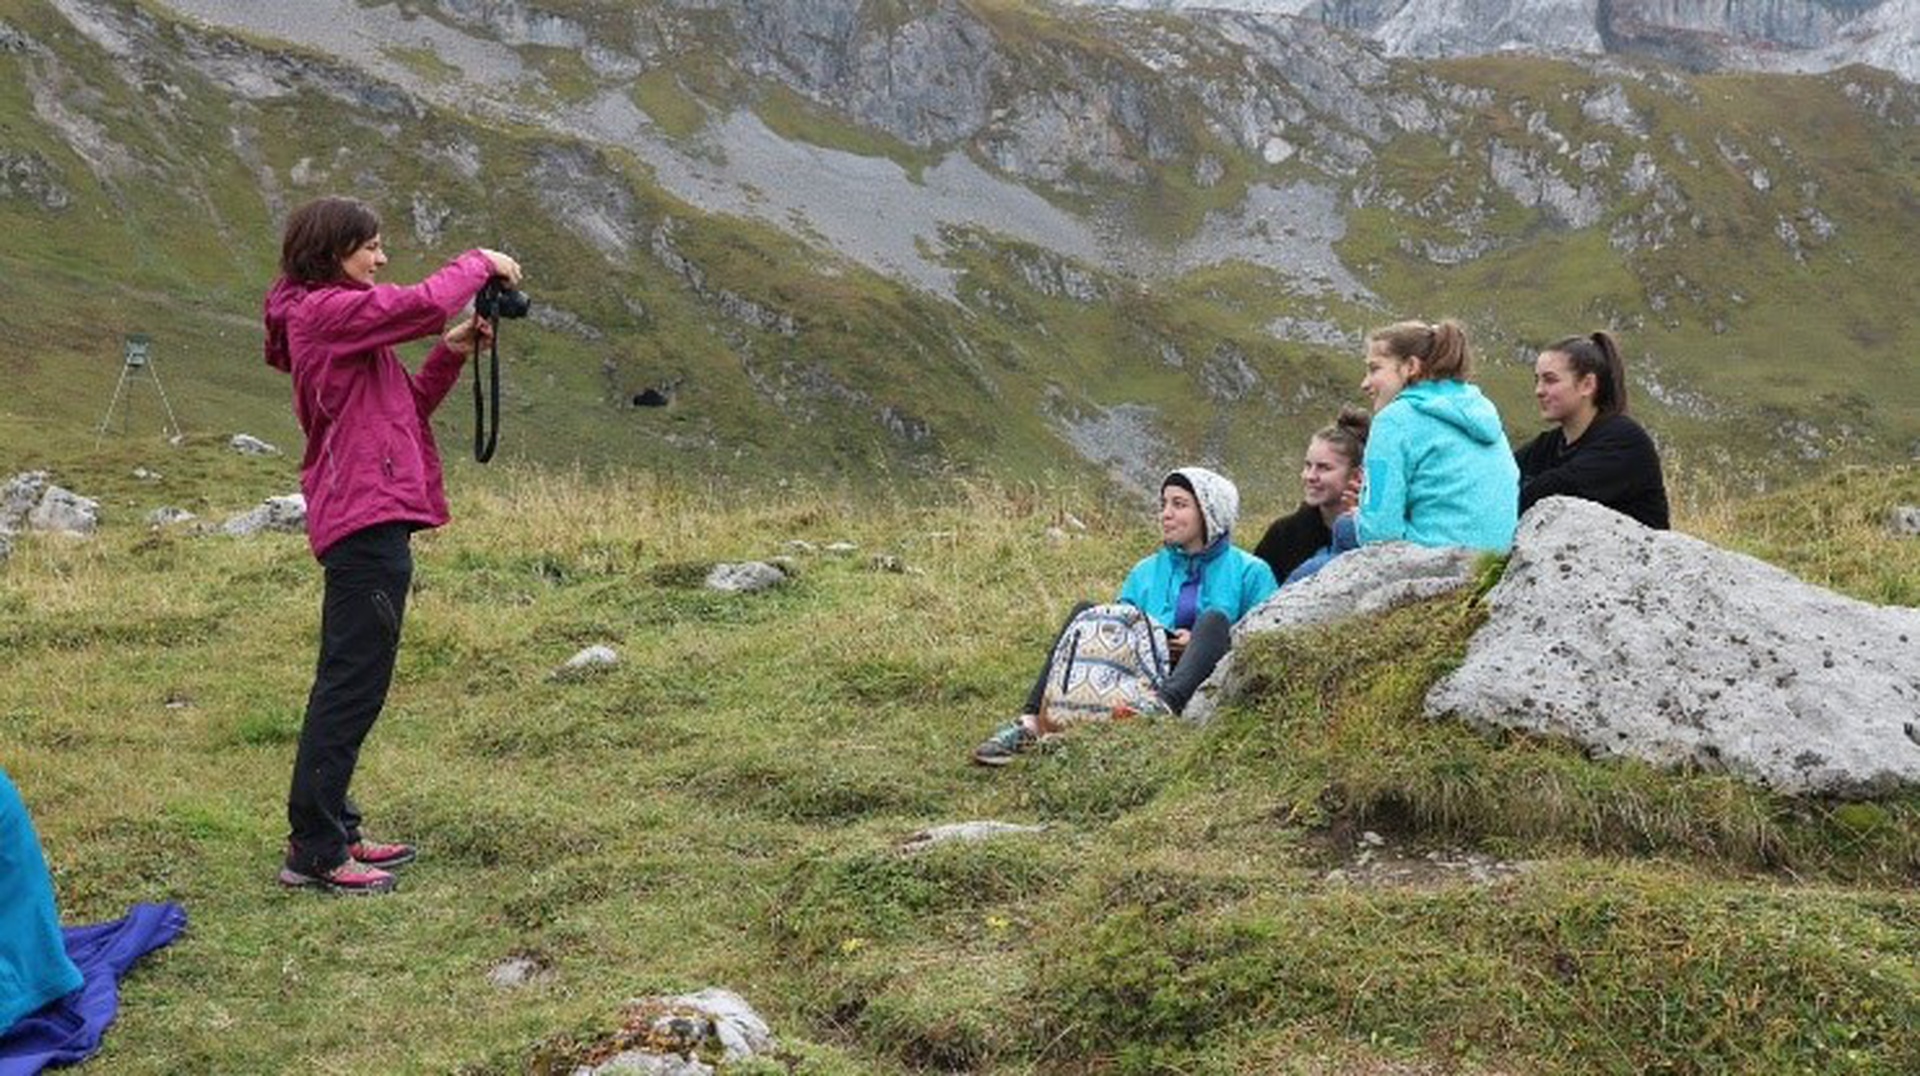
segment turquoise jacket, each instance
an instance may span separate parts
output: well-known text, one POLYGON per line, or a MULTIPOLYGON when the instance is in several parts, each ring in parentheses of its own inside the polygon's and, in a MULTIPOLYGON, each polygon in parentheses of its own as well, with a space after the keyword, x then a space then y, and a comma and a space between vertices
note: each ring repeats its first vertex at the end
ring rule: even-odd
POLYGON ((1495 406, 1476 387, 1454 379, 1410 383, 1374 417, 1364 453, 1365 484, 1357 522, 1361 543, 1403 540, 1426 546, 1460 546, 1505 553, 1511 546, 1517 521, 1518 471, 1495 406))
POLYGON ((1231 622, 1236 622, 1278 588, 1271 569, 1265 561, 1231 544, 1230 531, 1198 554, 1190 554, 1169 545, 1135 564, 1123 584, 1118 600, 1135 605, 1164 627, 1175 628, 1178 596, 1182 585, 1196 566, 1200 572, 1199 611, 1218 610, 1231 622))
POLYGON ((82 986, 82 975, 66 954, 48 871, 26 809, 4 770, 0 770, 0 1032, 5 1032, 26 1015, 82 986))

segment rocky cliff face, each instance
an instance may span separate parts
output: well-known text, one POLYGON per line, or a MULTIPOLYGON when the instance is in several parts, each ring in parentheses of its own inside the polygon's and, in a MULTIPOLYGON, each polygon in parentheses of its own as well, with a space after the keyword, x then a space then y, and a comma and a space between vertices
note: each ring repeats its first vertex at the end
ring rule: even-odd
MULTIPOLYGON (((573 392, 605 402, 671 383, 679 424, 648 432, 672 453, 905 454, 923 469, 946 459, 1046 461, 1056 450, 1148 478, 1170 453, 1290 471, 1272 430, 1316 427, 1347 397, 1353 343, 1370 325, 1405 316, 1465 315, 1488 357, 1490 389, 1528 426, 1524 368, 1537 341, 1592 323, 1634 334, 1636 380, 1654 407, 1695 424, 1700 437, 1811 458, 1851 445, 1912 442, 1912 416, 1855 385, 1920 351, 1884 272, 1914 200, 1896 178, 1913 153, 1920 89, 1873 72, 1729 86, 1613 58, 1425 63, 1394 56, 1431 32, 1526 35, 1577 50, 1622 8, 1563 2, 1313 5, 1317 19, 1238 10, 1146 17, 1125 11, 929 0, 858 2, 443 0, 33 0, 25 17, 0 23, 0 70, 27 90, 0 143, 0 224, 171 219, 232 246, 312 193, 346 188, 379 203, 414 245, 524 244, 548 270, 535 327, 592 360, 586 385, 516 383, 525 407, 554 416, 573 392), (1824 357, 1818 391, 1779 369, 1814 351, 1824 357), (1341 27, 1405 35, 1389 48, 1341 27)), ((127 237, 99 236, 105 258, 127 237)))
POLYGON ((1160 10, 1221 9, 1312 18, 1374 37, 1392 56, 1470 56, 1506 51, 1605 53, 1645 56, 1701 70, 1827 71, 1858 62, 1880 67, 1911 81, 1920 80, 1920 7, 1912 0, 1764 0, 1730 3, 1723 0, 1081 0, 1092 4, 1160 10))

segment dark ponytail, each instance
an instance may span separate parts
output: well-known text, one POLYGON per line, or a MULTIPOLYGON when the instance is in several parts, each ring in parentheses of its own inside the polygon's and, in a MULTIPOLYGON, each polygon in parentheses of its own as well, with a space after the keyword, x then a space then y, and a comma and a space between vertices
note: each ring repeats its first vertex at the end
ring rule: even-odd
POLYGON ((1365 446, 1373 416, 1370 411, 1349 405, 1342 408, 1333 423, 1316 432, 1312 439, 1328 444, 1347 461, 1349 467, 1357 467, 1363 462, 1365 446))
POLYGON ((1616 340, 1606 331, 1597 331, 1585 336, 1570 336, 1551 345, 1546 349, 1549 353, 1564 355, 1576 382, 1590 374, 1596 381, 1595 404, 1599 418, 1628 413, 1628 400, 1624 364, 1616 340))
POLYGON ((1464 325, 1454 319, 1446 319, 1436 324, 1414 321, 1405 321, 1372 331, 1368 336, 1369 343, 1383 343, 1391 356, 1402 361, 1417 358, 1423 362, 1418 380, 1471 380, 1472 359, 1464 325))

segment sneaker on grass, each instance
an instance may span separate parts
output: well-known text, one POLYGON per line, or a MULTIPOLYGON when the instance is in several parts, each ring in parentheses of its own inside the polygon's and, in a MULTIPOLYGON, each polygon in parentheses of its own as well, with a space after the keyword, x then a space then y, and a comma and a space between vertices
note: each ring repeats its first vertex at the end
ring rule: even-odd
POLYGON ((380 842, 363 839, 350 845, 348 851, 350 858, 370 867, 388 870, 410 863, 417 858, 417 849, 409 844, 380 842))
POLYGON ((1016 755, 1034 744, 1037 738, 1020 719, 1004 727, 972 750, 971 757, 975 763, 990 766, 1001 766, 1011 762, 1016 755))
POLYGON ((310 875, 283 866, 278 876, 279 884, 291 888, 316 888, 335 893, 354 894, 382 894, 393 891, 398 881, 392 873, 349 859, 329 870, 310 875))

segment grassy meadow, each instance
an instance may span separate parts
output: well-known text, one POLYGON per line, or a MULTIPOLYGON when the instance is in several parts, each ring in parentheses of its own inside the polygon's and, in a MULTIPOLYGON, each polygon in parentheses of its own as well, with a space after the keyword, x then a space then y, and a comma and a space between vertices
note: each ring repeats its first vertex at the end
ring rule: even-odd
MULTIPOLYGON (((913 504, 804 488, 750 492, 656 478, 455 467, 455 525, 416 540, 416 588, 390 707, 369 741, 355 787, 375 835, 418 841, 424 854, 390 898, 336 898, 276 888, 288 770, 313 661, 320 576, 299 535, 233 540, 136 522, 169 499, 217 519, 289 484, 292 465, 189 443, 158 487, 133 482, 113 447, 58 477, 109 502, 109 525, 92 541, 22 538, 0 573, 0 757, 33 811, 69 923, 116 917, 133 901, 181 901, 191 930, 135 969, 97 1070, 115 1073, 558 1073, 618 1028, 627 998, 720 985, 743 995, 770 1020, 784 1052, 755 1073, 1912 1073, 1920 1060, 1920 796, 1862 806, 1782 799, 1709 774, 1667 774, 1521 738, 1494 740, 1416 716, 1425 687, 1459 657, 1482 611, 1464 596, 1249 649, 1260 691, 1205 730, 1174 723, 1097 728, 998 772, 967 766, 965 750, 1013 711, 1060 614, 1075 598, 1104 595, 1153 539, 1140 511, 1066 486, 954 484, 913 504), (700 584, 714 562, 793 555, 796 579, 760 595, 718 595, 700 584), (1045 832, 903 855, 900 842, 926 826, 978 818, 1044 824, 1045 832), (550 673, 582 646, 616 647, 619 666, 571 680, 550 673), (488 970, 514 956, 544 970, 517 989, 493 985, 488 970)), ((1879 529, 1888 506, 1920 502, 1920 473, 1850 470, 1764 500, 1681 499, 1681 527, 1869 600, 1920 604, 1920 544, 1879 529)), ((1249 531, 1288 505, 1249 504, 1249 531)))

